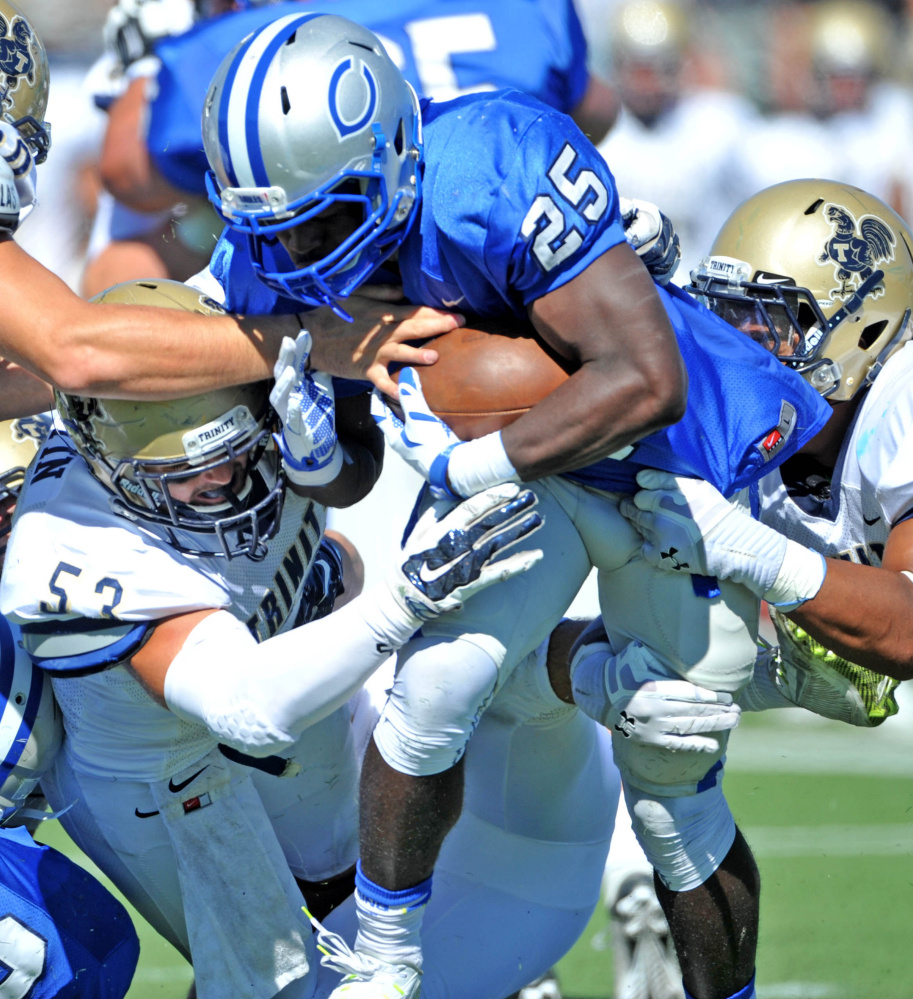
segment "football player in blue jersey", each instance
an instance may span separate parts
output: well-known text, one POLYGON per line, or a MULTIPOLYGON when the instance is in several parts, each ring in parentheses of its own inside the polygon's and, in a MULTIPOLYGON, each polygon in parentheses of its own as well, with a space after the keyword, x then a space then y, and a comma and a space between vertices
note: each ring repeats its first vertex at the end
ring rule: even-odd
MULTIPOLYGON (((692 581, 659 572, 640 557, 640 538, 618 510, 621 496, 634 490, 637 469, 652 466, 710 480, 730 498, 808 440, 828 417, 816 393, 684 293, 657 287, 626 239, 613 179, 600 156, 569 118, 516 91, 469 95, 442 104, 418 100, 373 34, 333 15, 299 13, 280 18, 246 38, 224 61, 205 101, 203 129, 213 201, 232 227, 217 247, 205 286, 231 308, 291 309, 298 303, 346 310, 348 296, 370 279, 397 278, 412 301, 456 306, 481 316, 529 318, 542 338, 577 368, 566 382, 503 431, 462 443, 427 409, 414 371, 399 377, 404 421, 380 403, 375 413, 393 447, 429 480, 432 495, 457 497, 502 480, 531 481, 545 516, 542 563, 452 618, 422 629, 400 656, 397 678, 366 754, 362 783, 357 955, 340 990, 348 997, 417 996, 421 980, 420 924, 437 852, 460 811, 464 751, 480 715, 521 657, 553 628, 594 564, 600 571, 600 601, 614 661, 625 678, 685 677, 728 697, 746 684, 755 660, 758 601, 752 592, 708 578, 692 581)), ((752 996, 758 896, 758 871, 725 803, 720 784, 725 738, 701 761, 683 761, 672 752, 629 750, 624 737, 637 720, 617 733, 616 750, 636 831, 656 870, 690 994, 701 999, 752 996)), ((584 684, 578 664, 575 694, 584 711, 605 720, 605 671, 584 684)), ((805 580, 775 580, 767 599, 789 603, 805 580)))
MULTIPOLYGON (((126 92, 107 107, 109 121, 100 164, 103 182, 115 201, 103 203, 96 225, 82 291, 90 296, 119 281, 140 276, 185 279, 205 265, 219 232, 205 198, 206 159, 200 143, 199 117, 207 87, 224 55, 247 33, 296 8, 294 3, 226 2, 207 6, 189 32, 181 18, 170 19, 183 30, 167 30, 167 37, 151 38, 165 19, 152 13, 171 4, 187 5, 188 0, 121 0, 108 17, 125 23, 115 34, 122 60, 134 59, 126 92), (172 217, 179 202, 180 217, 172 217)), ((419 94, 445 100, 467 92, 516 87, 571 115, 597 142, 614 123, 620 106, 612 89, 587 71, 586 44, 572 0, 411 0, 381 7, 369 0, 334 0, 333 11, 372 28, 419 94)))
MULTIPOLYGON (((53 761, 64 735, 49 678, 35 668, 21 646, 18 629, 0 616, 0 868, 0 993, 34 999, 122 999, 129 987, 139 956, 139 942, 128 912, 100 882, 61 853, 32 839, 29 830, 51 815, 35 807, 42 797, 37 783, 53 761)), ((48 431, 51 421, 46 417, 0 422, 0 569, 3 563, 13 510, 28 465, 48 431)))
MULTIPOLYGON (((0 355, 4 359, 1 372, 0 419, 46 410, 50 391, 33 376, 72 392, 90 392, 102 396, 169 398, 270 377, 284 335, 295 336, 301 326, 294 316, 255 317, 203 316, 160 309, 151 323, 148 309, 125 305, 99 308, 88 304, 19 247, 12 236, 34 201, 34 166, 48 153, 50 132, 44 120, 48 90, 48 68, 44 47, 25 16, 10 0, 0 0, 0 37, 15 38, 26 53, 16 64, 0 62, 0 273, 5 293, 0 326, 0 355)), ((429 364, 437 355, 429 349, 416 350, 405 342, 453 329, 461 320, 453 314, 362 298, 353 304, 359 320, 354 324, 342 322, 325 309, 326 329, 318 330, 315 318, 310 319, 316 362, 327 371, 358 376, 377 364, 375 374, 382 377, 387 360, 429 364)))

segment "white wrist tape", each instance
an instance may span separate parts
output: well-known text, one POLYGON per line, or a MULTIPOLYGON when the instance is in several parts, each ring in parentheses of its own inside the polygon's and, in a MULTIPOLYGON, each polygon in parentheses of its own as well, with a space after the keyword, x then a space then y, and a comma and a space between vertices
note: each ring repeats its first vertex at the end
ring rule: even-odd
POLYGON ((504 448, 500 430, 490 434, 456 446, 451 454, 447 468, 447 478, 454 493, 463 497, 468 497, 491 486, 506 482, 517 482, 521 481, 504 448))
POLYGON ((283 459, 283 465, 287 480, 294 485, 305 487, 316 487, 326 485, 335 480, 341 472, 344 464, 351 464, 352 460, 341 443, 337 442, 329 462, 314 470, 300 470, 296 469, 283 459))
POLYGON ((820 554, 792 540, 787 540, 786 551, 777 576, 770 588, 762 594, 763 599, 780 610, 786 612, 792 611, 817 594, 824 582, 827 566, 826 559, 820 554))

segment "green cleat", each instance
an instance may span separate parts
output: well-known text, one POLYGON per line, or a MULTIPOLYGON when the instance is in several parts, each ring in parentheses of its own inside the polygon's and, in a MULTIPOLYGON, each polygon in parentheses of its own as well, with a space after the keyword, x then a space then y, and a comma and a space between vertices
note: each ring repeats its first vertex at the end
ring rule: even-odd
POLYGON ((796 705, 825 717, 861 727, 874 728, 899 711, 894 694, 899 681, 850 662, 822 645, 790 619, 770 607, 770 615, 777 633, 779 648, 769 648, 767 665, 772 681, 780 692, 796 705))

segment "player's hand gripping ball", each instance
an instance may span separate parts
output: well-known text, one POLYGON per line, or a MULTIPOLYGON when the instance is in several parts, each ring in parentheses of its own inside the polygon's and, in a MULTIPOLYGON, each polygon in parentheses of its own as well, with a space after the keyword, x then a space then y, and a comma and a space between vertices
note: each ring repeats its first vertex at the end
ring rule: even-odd
POLYGON ((566 380, 574 366, 557 355, 539 339, 531 325, 517 321, 479 321, 477 325, 459 328, 428 342, 440 354, 437 363, 419 369, 423 394, 431 410, 464 442, 501 429, 517 419, 566 380))

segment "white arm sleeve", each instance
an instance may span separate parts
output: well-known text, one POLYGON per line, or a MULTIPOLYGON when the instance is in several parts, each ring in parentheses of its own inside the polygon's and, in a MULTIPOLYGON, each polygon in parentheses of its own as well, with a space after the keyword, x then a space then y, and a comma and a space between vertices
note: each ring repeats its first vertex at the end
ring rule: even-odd
POLYGON ((164 688, 166 705, 179 717, 205 725, 219 741, 252 756, 268 756, 291 746, 305 729, 323 719, 346 702, 395 649, 406 642, 420 622, 406 619, 387 586, 381 585, 338 611, 316 621, 258 644, 244 624, 223 610, 209 616, 193 629, 167 671, 164 688))

